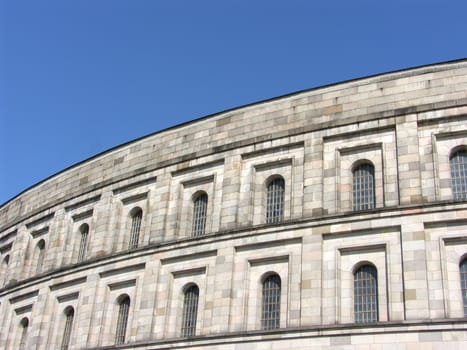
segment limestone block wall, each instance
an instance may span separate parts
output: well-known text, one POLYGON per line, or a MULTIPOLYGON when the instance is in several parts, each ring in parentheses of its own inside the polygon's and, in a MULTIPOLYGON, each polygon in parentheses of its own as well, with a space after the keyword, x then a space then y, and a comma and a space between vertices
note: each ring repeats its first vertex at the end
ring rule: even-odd
POLYGON ((60 349, 68 336, 68 349, 116 348, 290 349, 332 348, 365 349, 371 344, 389 346, 396 341, 413 350, 439 344, 456 349, 466 344, 466 327, 460 265, 467 255, 467 201, 453 197, 451 155, 467 147, 467 60, 460 60, 385 74, 304 91, 213 115, 135 140, 88 159, 33 186, 0 207, 0 348, 60 349), (368 324, 356 323, 354 273, 363 264, 369 264, 377 270, 377 320, 368 324), (274 273, 281 279, 279 325, 269 331, 262 326, 262 292, 264 279, 274 273), (354 169, 365 162, 374 166, 374 206, 368 210, 354 210, 354 169), (182 331, 185 293, 191 285, 199 290, 194 333, 187 338, 182 331), (276 223, 268 222, 268 184, 277 177, 284 181, 281 217, 276 223), (196 199, 206 195, 204 234, 193 236, 193 224, 197 219, 196 199), (130 300, 123 343, 116 345, 120 307, 122 300, 130 300))

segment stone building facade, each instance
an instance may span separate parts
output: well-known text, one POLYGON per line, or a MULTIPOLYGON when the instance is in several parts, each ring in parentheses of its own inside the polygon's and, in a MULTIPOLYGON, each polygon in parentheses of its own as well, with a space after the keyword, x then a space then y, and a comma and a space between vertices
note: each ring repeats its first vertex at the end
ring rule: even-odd
POLYGON ((226 111, 167 129, 117 147, 75 165, 31 187, 0 207, 0 349, 195 349, 222 350, 255 349, 464 349, 467 341, 467 59, 389 73, 303 91, 226 111))

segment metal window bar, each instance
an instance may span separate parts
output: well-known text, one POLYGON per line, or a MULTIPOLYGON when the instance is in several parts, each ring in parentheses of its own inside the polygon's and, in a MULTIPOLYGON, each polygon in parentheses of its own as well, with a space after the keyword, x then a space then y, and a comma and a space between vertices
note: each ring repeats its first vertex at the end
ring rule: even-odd
POLYGON ((467 150, 460 150, 453 155, 450 161, 451 172, 452 188, 453 196, 454 200, 467 200, 467 150))
POLYGON ((377 278, 377 271, 375 267, 368 265, 364 265, 357 270, 354 275, 354 317, 356 323, 369 323, 378 321, 378 301, 377 278))
POLYGON ((284 206, 284 194, 285 184, 284 179, 280 178, 276 178, 271 181, 267 187, 267 204, 266 223, 276 223, 281 222, 283 218, 284 206))
POLYGON ((279 328, 280 326, 280 318, 281 286, 281 278, 277 275, 272 275, 267 277, 263 283, 262 298, 261 328, 264 330, 279 328))
POLYGON ((43 264, 45 256, 45 243, 43 242, 39 242, 39 243, 37 246, 39 251, 38 254, 37 264, 36 271, 38 274, 42 271, 43 264))
POLYGON ((130 234, 129 249, 133 249, 138 247, 140 231, 141 227, 142 217, 142 211, 137 211, 132 217, 132 221, 130 234))
POLYGON ((353 210, 364 210, 373 209, 375 205, 374 167, 370 164, 362 164, 356 168, 353 172, 353 210))
POLYGON ((81 232, 80 246, 79 247, 78 258, 78 262, 80 262, 84 260, 86 255, 87 243, 89 230, 90 229, 86 228, 81 232))
POLYGON ((29 323, 28 319, 24 319, 21 323, 21 328, 22 326, 21 332, 21 336, 19 346, 19 350, 24 350, 26 345, 27 339, 27 335, 28 331, 29 323))
POLYGON ((182 320, 182 325, 181 332, 182 336, 186 337, 195 335, 196 329, 197 314, 199 295, 199 289, 195 284, 186 290, 184 298, 184 302, 182 320))
POLYGON ((125 297, 124 299, 120 301, 117 322, 116 334, 115 339, 115 344, 123 344, 125 341, 127 325, 129 313, 130 303, 130 299, 129 297, 125 297))
POLYGON ((62 341, 60 350, 68 350, 71 336, 71 332, 73 323, 74 315, 74 311, 72 308, 66 312, 66 317, 65 324, 62 341))
POLYGON ((467 317, 467 259, 464 259, 460 265, 460 274, 461 288, 463 303, 464 317, 467 317))
POLYGON ((207 208, 208 197, 205 193, 196 198, 194 202, 193 215, 192 236, 199 236, 204 235, 206 222, 207 208))

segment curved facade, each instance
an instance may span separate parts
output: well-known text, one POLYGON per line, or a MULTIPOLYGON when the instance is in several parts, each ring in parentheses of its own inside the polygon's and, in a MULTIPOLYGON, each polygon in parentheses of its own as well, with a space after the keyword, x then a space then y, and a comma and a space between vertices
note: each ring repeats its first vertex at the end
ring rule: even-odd
POLYGON ((37 184, 0 207, 0 347, 8 349, 207 349, 211 350, 260 349, 378 349, 464 348, 467 336, 467 59, 384 74, 304 91, 216 114, 144 137, 95 156, 37 184))

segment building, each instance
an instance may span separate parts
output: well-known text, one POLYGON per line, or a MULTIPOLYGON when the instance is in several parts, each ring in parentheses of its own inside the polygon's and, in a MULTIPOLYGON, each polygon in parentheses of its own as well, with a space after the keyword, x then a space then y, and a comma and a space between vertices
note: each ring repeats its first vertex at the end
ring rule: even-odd
POLYGON ((308 90, 229 110, 165 130, 117 147, 75 165, 31 187, 0 207, 1 288, 0 293, 0 348, 13 349, 203 349, 211 350, 264 349, 462 349, 467 342, 467 59, 378 75, 308 90))

